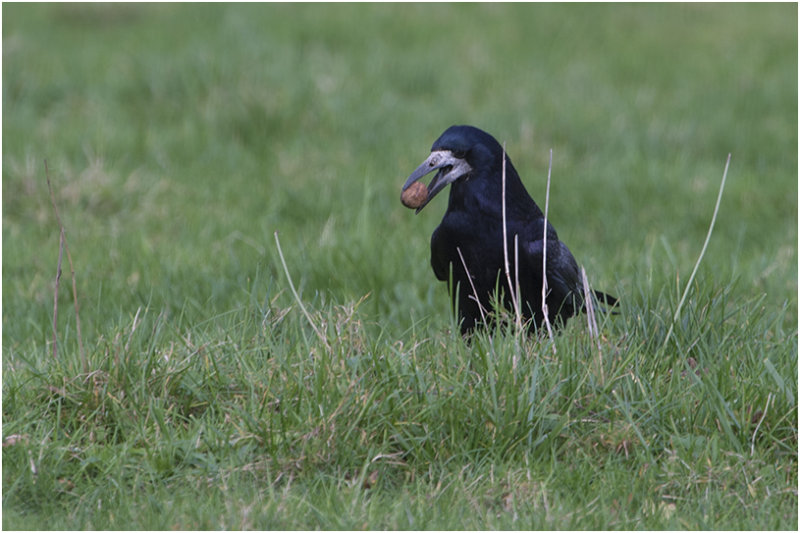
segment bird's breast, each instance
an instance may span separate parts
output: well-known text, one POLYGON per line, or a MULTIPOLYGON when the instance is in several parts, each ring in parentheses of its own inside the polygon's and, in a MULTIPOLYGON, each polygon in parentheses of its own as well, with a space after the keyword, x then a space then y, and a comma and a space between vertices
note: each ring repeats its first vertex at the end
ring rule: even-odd
MULTIPOLYGON (((471 278, 482 280, 494 280, 498 271, 503 268, 504 258, 502 225, 488 217, 467 216, 460 212, 448 212, 432 235, 431 244, 431 264, 438 280, 448 281, 451 265, 454 273, 463 272, 465 263, 471 278)), ((509 252, 513 258, 513 237, 510 237, 509 252)))

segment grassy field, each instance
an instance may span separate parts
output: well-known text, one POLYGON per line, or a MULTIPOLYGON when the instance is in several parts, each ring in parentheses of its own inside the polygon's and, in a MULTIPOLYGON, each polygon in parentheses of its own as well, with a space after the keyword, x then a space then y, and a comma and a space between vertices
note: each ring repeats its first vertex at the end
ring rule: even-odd
POLYGON ((3 529, 460 529, 612 528, 791 529, 797 528, 797 145, 797 5, 203 5, 3 4, 2 302, 3 529), (447 204, 438 198, 417 217, 399 204, 400 187, 442 131, 453 123, 470 123, 493 133, 505 145, 532 196, 543 205, 549 150, 553 149, 550 219, 598 288, 621 297, 621 313, 603 320, 600 339, 591 338, 584 320, 575 320, 553 343, 507 331, 479 335, 469 345, 458 336, 444 284, 437 283, 429 266, 429 238, 447 204), (53 303, 60 233, 45 180, 45 159, 73 263, 80 308, 78 329, 66 252, 58 295, 57 354, 53 356, 53 303), (728 152, 732 160, 713 235, 680 311, 675 315, 707 233, 728 152), (306 312, 293 296, 279 256, 275 233, 306 312))

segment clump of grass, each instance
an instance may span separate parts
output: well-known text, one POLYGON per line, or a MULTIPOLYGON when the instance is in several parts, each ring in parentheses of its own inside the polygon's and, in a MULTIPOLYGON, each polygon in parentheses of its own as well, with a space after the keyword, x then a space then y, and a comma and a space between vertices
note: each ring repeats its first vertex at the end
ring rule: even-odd
MULTIPOLYGON (((551 356, 545 340, 516 343, 513 319, 506 334, 477 333, 468 346, 454 328, 431 336, 392 340, 353 304, 306 305, 312 321, 274 301, 256 311, 245 308, 197 325, 144 308, 90 350, 91 373, 74 375, 67 354, 43 368, 34 364, 5 374, 5 406, 17 413, 21 403, 38 407, 6 425, 6 433, 21 436, 4 451, 8 464, 36 465, 4 488, 8 503, 26 501, 29 509, 63 514, 73 495, 106 492, 108 504, 149 510, 131 523, 144 527, 162 524, 151 503, 135 494, 126 501, 113 486, 173 487, 180 507, 180 486, 213 493, 226 485, 230 494, 247 494, 253 481, 262 487, 259 498, 277 497, 285 506, 255 520, 254 528, 272 523, 350 525, 371 515, 390 494, 398 495, 380 515, 391 522, 400 501, 411 505, 422 524, 440 523, 407 499, 416 493, 440 510, 453 505, 482 523, 497 505, 496 525, 535 524, 584 526, 665 525, 663 511, 670 508, 673 516, 696 517, 695 500, 726 509, 740 498, 745 504, 737 522, 794 496, 782 491, 796 441, 796 384, 768 370, 788 364, 771 347, 786 337, 763 338, 756 335, 772 317, 758 310, 758 302, 740 312, 750 317, 744 324, 729 315, 726 299, 706 290, 686 299, 684 324, 672 337, 687 352, 656 351, 632 332, 640 308, 605 325, 605 337, 593 338, 577 323, 555 338, 558 356, 551 356), (513 475, 531 476, 530 489, 516 488, 505 497, 491 478, 496 470, 527 463, 513 475), (600 515, 571 506, 587 493, 584 483, 599 472, 607 477, 600 499, 588 505, 600 515), (526 497, 553 506, 545 523, 522 511, 526 497), (361 502, 338 521, 330 514, 348 502, 361 502), (464 500, 435 487, 471 487, 464 500), (599 370, 593 356, 598 341, 606 354, 599 370), (322 506, 316 516, 299 514, 306 505, 322 506), (631 471, 640 490, 628 501, 631 471), (775 354, 761 362, 759 353, 775 354), (326 342, 309 325, 314 323, 326 342)), ((72 518, 85 525, 117 522, 101 511, 72 518)), ((667 323, 672 311, 663 307, 649 321, 667 323)), ((230 521, 242 516, 236 503, 222 514, 230 521)), ((186 507, 180 516, 199 516, 186 507)), ((692 517, 685 525, 705 524, 692 517)))

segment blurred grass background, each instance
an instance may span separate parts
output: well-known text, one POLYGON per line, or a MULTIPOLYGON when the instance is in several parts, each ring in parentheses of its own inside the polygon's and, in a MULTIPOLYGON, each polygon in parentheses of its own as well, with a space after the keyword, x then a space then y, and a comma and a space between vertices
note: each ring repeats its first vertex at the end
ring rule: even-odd
MULTIPOLYGON (((244 316, 275 313, 294 304, 276 254, 273 233, 278 231, 289 268, 308 306, 324 314, 331 304, 357 307, 365 341, 380 353, 396 342, 410 346, 422 338, 447 339, 451 320, 445 286, 436 282, 429 267, 429 238, 447 204, 437 200, 417 217, 399 203, 399 188, 446 126, 462 122, 484 128, 504 143, 532 196, 543 205, 549 148, 554 153, 550 219, 597 287, 622 297, 623 314, 610 334, 637 346, 648 343, 649 320, 670 317, 705 237, 727 154, 732 153, 731 168, 714 234, 696 283, 711 295, 724 295, 723 316, 761 312, 769 326, 761 332, 785 354, 777 373, 787 380, 796 378, 797 260, 797 5, 429 5, 3 4, 3 292, 4 434, 50 435, 24 425, 40 416, 41 388, 25 392, 30 380, 77 379, 68 362, 77 350, 66 259, 59 297, 59 343, 65 362, 50 361, 53 286, 60 237, 43 174, 46 159, 76 270, 83 336, 92 362, 108 356, 107 343, 129 329, 139 309, 170 331, 141 348, 157 352, 200 332, 213 345, 244 316)), ((4 447, 4 495, 28 463, 8 460, 4 447)), ((121 523, 71 517, 63 527, 119 527, 121 523)), ((8 521, 3 527, 47 527, 43 522, 8 521)), ((373 527, 403 527, 389 519, 367 522, 373 527)), ((604 527, 615 522, 576 522, 581 527, 604 527)), ((181 523, 222 527, 195 517, 181 523)), ((477 521, 463 527, 490 527, 493 522, 477 521)), ((681 527, 703 527, 691 519, 681 527)))

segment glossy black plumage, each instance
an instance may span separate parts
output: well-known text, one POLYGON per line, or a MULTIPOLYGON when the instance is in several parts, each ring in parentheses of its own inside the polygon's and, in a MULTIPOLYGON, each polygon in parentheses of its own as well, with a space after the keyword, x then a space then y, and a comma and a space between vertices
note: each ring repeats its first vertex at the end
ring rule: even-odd
MULTIPOLYGON (((470 126, 451 126, 433 144, 429 158, 410 176, 403 189, 432 171, 438 170, 429 187, 429 197, 417 212, 447 185, 451 186, 447 211, 431 237, 431 265, 438 280, 448 282, 453 274, 452 294, 453 303, 458 309, 462 333, 468 333, 481 323, 481 311, 472 294, 477 293, 484 310, 492 310, 492 296, 499 287, 504 306, 513 312, 504 270, 502 181, 503 149, 490 134, 470 126), (458 251, 462 254, 472 280, 470 284, 458 251)), ((514 236, 518 236, 518 274, 521 310, 531 329, 538 329, 543 323, 541 299, 542 278, 544 214, 527 192, 506 153, 506 224, 512 281, 516 282, 517 274, 514 270, 514 236)), ((547 222, 547 295, 548 317, 554 326, 561 325, 584 309, 584 296, 579 268, 569 249, 559 240, 556 230, 547 222)), ((599 301, 612 306, 616 303, 616 298, 595 291, 595 296, 599 301)))

